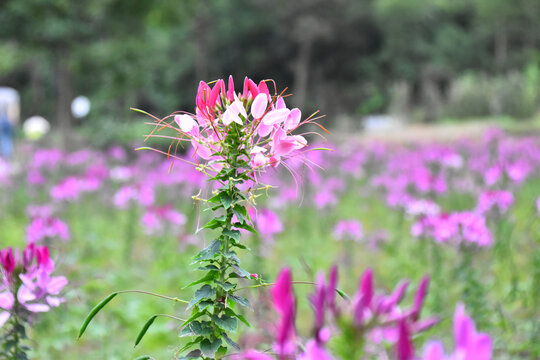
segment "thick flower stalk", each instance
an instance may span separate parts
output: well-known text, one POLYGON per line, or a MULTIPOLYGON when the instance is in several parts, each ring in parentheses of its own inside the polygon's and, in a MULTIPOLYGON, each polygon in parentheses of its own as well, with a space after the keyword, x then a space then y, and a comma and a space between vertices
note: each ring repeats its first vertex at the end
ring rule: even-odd
POLYGON ((22 256, 10 248, 0 250, 0 329, 4 330, 1 339, 0 358, 11 359, 27 359, 28 346, 22 344, 26 337, 26 327, 33 319, 35 313, 46 312, 52 307, 57 307, 64 301, 62 297, 57 296, 67 283, 67 279, 62 276, 50 276, 54 269, 54 264, 49 255, 49 251, 46 246, 38 247, 30 243, 23 252, 22 256))

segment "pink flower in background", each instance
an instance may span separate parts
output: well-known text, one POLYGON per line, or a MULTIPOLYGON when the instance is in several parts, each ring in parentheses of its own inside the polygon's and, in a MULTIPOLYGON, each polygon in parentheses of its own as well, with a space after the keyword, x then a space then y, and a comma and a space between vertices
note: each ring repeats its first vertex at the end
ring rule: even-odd
POLYGON ((509 191, 500 190, 496 191, 489 191, 489 190, 481 193, 478 200, 477 211, 482 214, 486 213, 495 208, 497 209, 500 214, 506 213, 514 201, 513 194, 509 191))
POLYGON ((257 211, 253 208, 249 208, 248 210, 250 218, 254 221, 258 231, 262 238, 267 241, 272 241, 275 235, 283 231, 283 226, 276 213, 267 208, 263 208, 257 211))
POLYGON ((464 305, 457 305, 454 316, 454 328, 455 350, 450 356, 445 355, 443 346, 440 342, 436 341, 429 342, 426 346, 421 360, 492 360, 492 341, 489 335, 484 333, 477 333, 475 326, 474 321, 466 315, 464 305))
POLYGON ((491 233, 487 227, 485 222, 485 218, 481 215, 473 212, 459 212, 455 213, 435 215, 422 217, 411 226, 411 234, 416 237, 432 237, 438 242, 447 242, 460 243, 462 242, 475 244, 478 246, 489 246, 492 242, 492 237, 491 233))
POLYGON ((361 240, 363 235, 362 225, 359 221, 355 220, 341 220, 336 223, 333 233, 336 240, 340 240, 349 239, 357 241, 361 240))
POLYGON ((144 231, 148 234, 159 234, 163 232, 168 228, 177 229, 186 222, 186 216, 177 211, 170 205, 158 207, 148 207, 140 221, 144 231))
POLYGON ((80 184, 79 178, 73 176, 69 176, 61 181, 61 182, 52 188, 50 194, 52 198, 56 201, 72 201, 77 200, 82 190, 80 184))
POLYGON ((58 219, 51 216, 45 217, 34 217, 31 222, 28 226, 26 230, 26 238, 27 242, 31 244, 39 242, 47 238, 58 238, 65 241, 69 240, 70 236, 69 229, 66 223, 58 219))
POLYGON ((316 193, 314 198, 314 202, 317 208, 320 209, 333 206, 337 204, 337 199, 334 193, 331 191, 327 189, 323 188, 316 193))

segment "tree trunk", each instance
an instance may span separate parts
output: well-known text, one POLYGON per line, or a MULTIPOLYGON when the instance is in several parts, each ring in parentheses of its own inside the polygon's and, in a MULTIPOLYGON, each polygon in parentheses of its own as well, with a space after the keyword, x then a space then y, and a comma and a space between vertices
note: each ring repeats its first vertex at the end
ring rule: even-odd
POLYGON ((508 36, 506 26, 503 24, 496 33, 495 38, 494 50, 495 62, 497 68, 502 69, 505 67, 507 61, 508 49, 508 36))
POLYGON ((294 102, 296 107, 300 108, 304 108, 307 92, 308 82, 310 61, 312 41, 311 39, 306 39, 300 43, 299 54, 296 63, 294 74, 294 102))
POLYGON ((73 96, 73 92, 71 74, 68 66, 67 51, 61 50, 56 53, 56 80, 57 98, 56 109, 57 123, 61 136, 61 145, 63 148, 67 148, 69 144, 69 138, 71 131, 71 103, 73 96))

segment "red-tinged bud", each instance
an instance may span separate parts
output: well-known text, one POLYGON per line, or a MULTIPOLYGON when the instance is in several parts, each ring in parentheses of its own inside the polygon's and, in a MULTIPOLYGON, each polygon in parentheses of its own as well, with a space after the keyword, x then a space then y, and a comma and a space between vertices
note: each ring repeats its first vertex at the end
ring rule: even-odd
POLYGON ((421 281, 415 296, 413 307, 412 311, 411 318, 415 321, 419 318, 423 303, 427 294, 430 278, 429 276, 425 276, 421 281))
POLYGON ((250 277, 256 280, 259 278, 258 274, 250 274, 250 277))
POLYGON ((229 76, 228 85, 227 96, 227 100, 232 101, 230 102, 234 101, 234 83, 232 75, 229 76))
POLYGON ((261 81, 259 84, 258 89, 258 93, 263 93, 269 96, 270 95, 268 87, 265 81, 261 81))
POLYGON ((399 323, 398 335, 397 350, 397 360, 412 360, 414 356, 414 348, 411 340, 409 330, 406 322, 403 318, 399 323))
POLYGON ((0 260, 4 268, 7 273, 11 273, 14 271, 15 267, 15 259, 14 257, 12 247, 3 250, 0 250, 0 260))
POLYGON ((32 261, 34 257, 35 253, 35 246, 34 244, 30 244, 24 249, 23 254, 23 266, 26 268, 32 261))
POLYGON ((219 95, 222 89, 222 86, 223 80, 221 79, 216 82, 216 83, 210 93, 209 98, 207 104, 210 108, 214 108, 219 100, 219 95))
POLYGON ((44 247, 37 247, 35 251, 36 253, 36 258, 38 265, 46 265, 49 261, 50 257, 49 254, 49 250, 47 246, 42 246, 44 247))
POLYGON ((248 81, 249 83, 249 78, 246 76, 244 80, 242 96, 243 98, 247 98, 249 94, 249 88, 248 81))
POLYGON ((251 94, 251 97, 254 98, 258 95, 259 91, 257 86, 254 81, 253 81, 250 79, 248 79, 248 84, 249 90, 251 94))

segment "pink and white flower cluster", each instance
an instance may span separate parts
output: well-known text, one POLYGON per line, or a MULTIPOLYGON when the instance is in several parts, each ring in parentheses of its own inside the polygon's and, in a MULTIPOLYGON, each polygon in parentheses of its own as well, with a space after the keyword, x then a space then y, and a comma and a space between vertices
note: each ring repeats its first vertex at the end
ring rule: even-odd
POLYGON ((51 307, 58 307, 64 300, 59 294, 68 282, 64 276, 51 276, 55 266, 49 255, 49 249, 45 246, 40 247, 31 244, 26 247, 21 256, 18 251, 14 251, 10 248, 0 250, 0 327, 2 327, 11 316, 26 316, 30 313, 44 312, 49 311, 51 307))
MULTIPOLYGON (((216 172, 226 165, 225 160, 228 149, 225 140, 231 131, 236 132, 240 139, 240 156, 252 170, 260 170, 268 166, 276 167, 284 159, 290 156, 296 151, 306 147, 307 141, 303 136, 291 134, 302 124, 310 122, 309 118, 301 123, 301 111, 297 108, 288 108, 282 95, 275 92, 271 94, 266 83, 273 80, 261 81, 258 85, 252 80, 246 77, 244 81, 243 91, 239 92, 235 91, 233 78, 229 77, 227 88, 223 79, 217 80, 212 87, 205 82, 201 81, 197 93, 195 114, 183 113, 174 115, 174 120, 178 126, 173 128, 180 134, 178 140, 189 141, 192 146, 197 157, 204 159, 216 172)), ((159 120, 158 125, 164 121, 159 120)))

